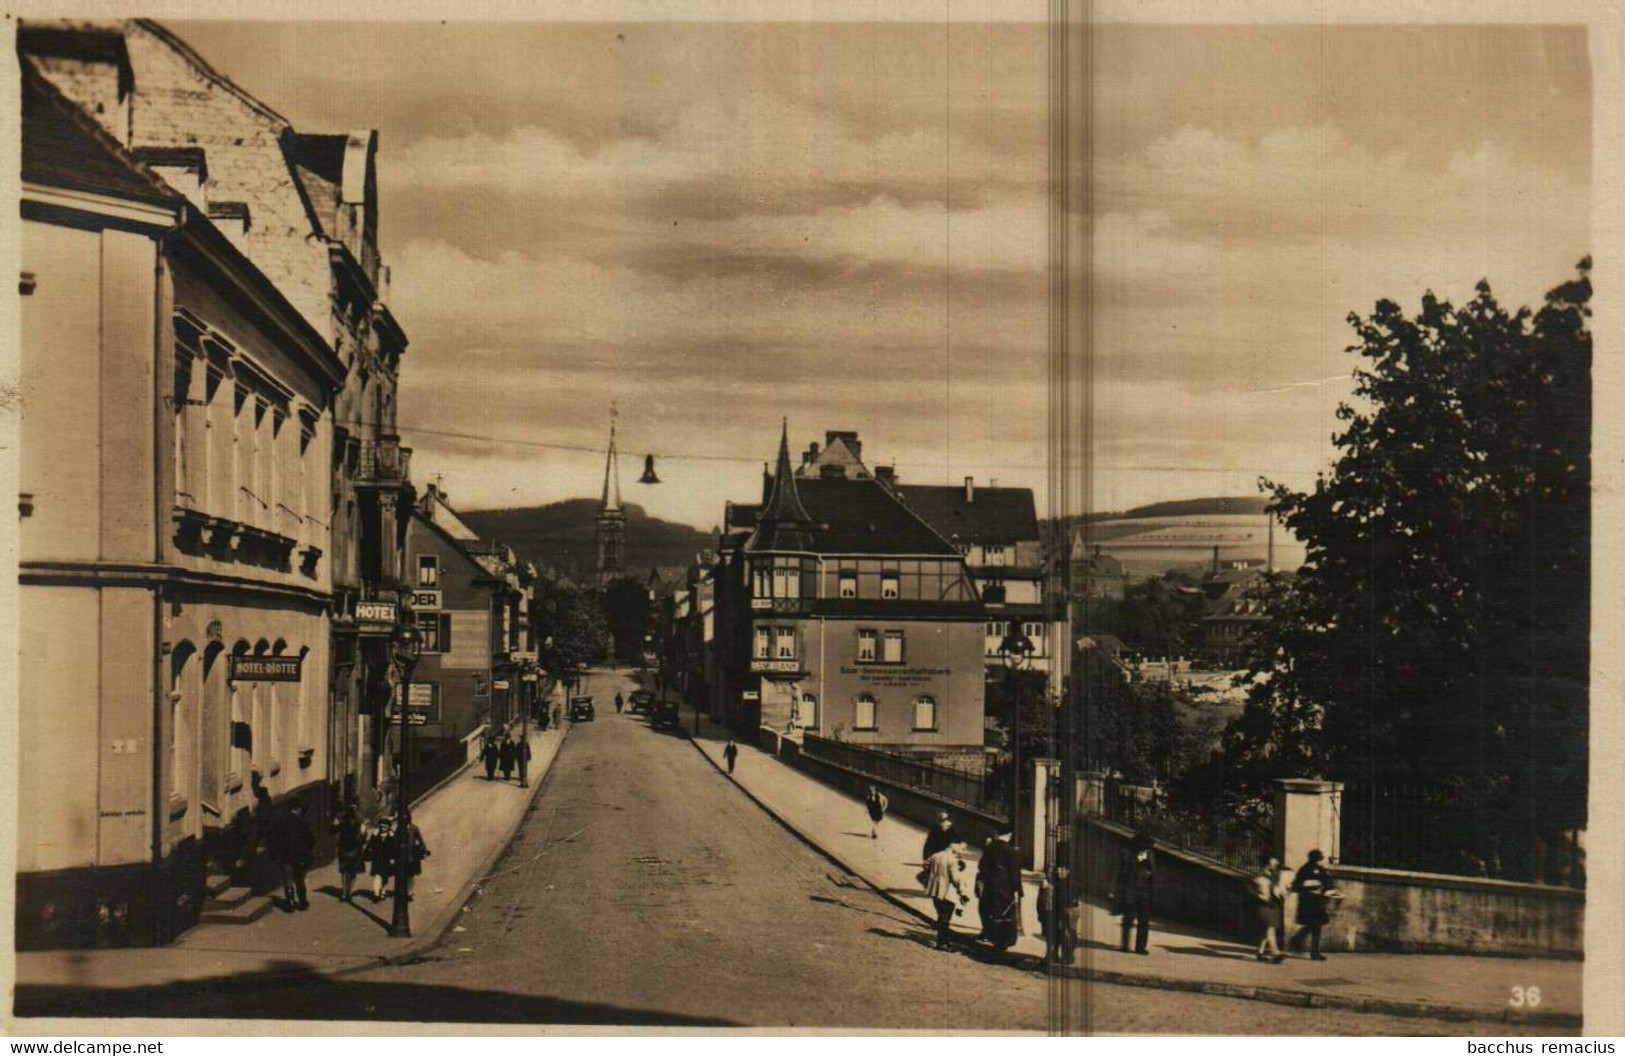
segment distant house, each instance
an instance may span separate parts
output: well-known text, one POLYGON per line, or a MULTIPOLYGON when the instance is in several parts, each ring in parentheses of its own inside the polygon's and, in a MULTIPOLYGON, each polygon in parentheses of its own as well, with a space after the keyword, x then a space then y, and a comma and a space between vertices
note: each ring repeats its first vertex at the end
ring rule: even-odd
POLYGON ((1101 545, 1096 543, 1090 550, 1082 532, 1073 534, 1070 557, 1072 564, 1072 589, 1075 597, 1092 600, 1122 600, 1126 594, 1127 576, 1121 561, 1114 556, 1103 553, 1101 545))
POLYGON ((1222 664, 1235 663, 1240 657, 1247 637, 1270 619, 1268 595, 1264 589, 1266 581, 1260 571, 1246 570, 1252 574, 1228 576, 1225 591, 1202 622, 1203 644, 1211 659, 1222 664))

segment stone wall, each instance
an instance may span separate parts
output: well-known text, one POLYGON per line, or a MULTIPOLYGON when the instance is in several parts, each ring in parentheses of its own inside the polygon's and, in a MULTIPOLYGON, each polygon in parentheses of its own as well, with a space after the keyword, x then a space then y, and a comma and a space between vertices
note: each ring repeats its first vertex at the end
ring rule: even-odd
POLYGON ((1585 895, 1583 891, 1535 884, 1339 865, 1330 870, 1344 896, 1335 906, 1331 922, 1323 934, 1323 945, 1332 950, 1383 950, 1577 958, 1583 957, 1585 895))

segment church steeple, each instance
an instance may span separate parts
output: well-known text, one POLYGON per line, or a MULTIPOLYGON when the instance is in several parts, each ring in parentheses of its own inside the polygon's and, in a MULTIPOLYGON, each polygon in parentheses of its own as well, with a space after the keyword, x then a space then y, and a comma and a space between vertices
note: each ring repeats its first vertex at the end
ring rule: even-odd
POLYGON ((612 407, 610 436, 603 489, 601 499, 600 513, 621 512, 621 502, 616 438, 615 411, 612 407))
POLYGON ((610 437, 601 502, 597 515, 597 578, 600 586, 625 573, 625 516, 621 503, 615 423, 616 411, 612 406, 610 437))
POLYGON ((800 500, 790 459, 787 436, 787 420, 785 420, 781 434, 781 444, 774 476, 772 493, 763 510, 760 520, 764 523, 774 523, 801 524, 810 522, 811 518, 800 500))

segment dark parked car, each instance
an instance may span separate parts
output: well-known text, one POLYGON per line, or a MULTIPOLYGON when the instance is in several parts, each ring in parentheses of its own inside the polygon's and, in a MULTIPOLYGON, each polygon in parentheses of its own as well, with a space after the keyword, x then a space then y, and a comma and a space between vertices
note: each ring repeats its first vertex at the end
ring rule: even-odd
POLYGON ((586 697, 573 697, 570 701, 570 718, 572 722, 589 721, 595 721, 593 697, 586 697))
POLYGON ((675 729, 680 726, 681 719, 679 705, 674 701, 662 701, 653 705, 650 721, 651 726, 657 728, 670 728, 675 729))
POLYGON ((634 713, 644 713, 650 710, 655 700, 655 695, 649 690, 640 688, 632 692, 629 698, 630 710, 634 713))

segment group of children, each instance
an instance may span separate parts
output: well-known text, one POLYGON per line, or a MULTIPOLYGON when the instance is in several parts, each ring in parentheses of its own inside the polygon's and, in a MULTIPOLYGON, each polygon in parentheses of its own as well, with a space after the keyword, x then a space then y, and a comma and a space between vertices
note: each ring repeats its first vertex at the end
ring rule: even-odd
POLYGON ((404 824, 409 826, 404 867, 402 861, 402 836, 398 820, 392 815, 381 816, 375 823, 368 823, 362 819, 356 806, 352 804, 332 824, 338 839, 338 858, 342 887, 341 900, 351 902, 356 879, 364 872, 371 871, 371 898, 376 903, 388 895, 391 881, 397 883, 410 899, 414 878, 422 872, 422 860, 431 855, 418 828, 408 816, 404 824))

